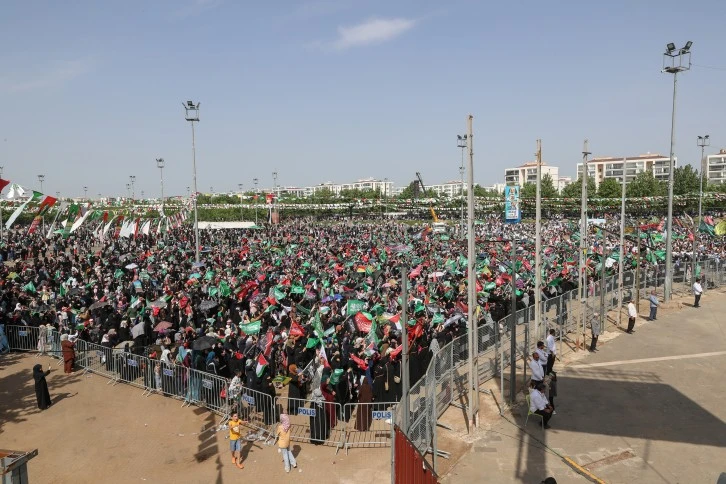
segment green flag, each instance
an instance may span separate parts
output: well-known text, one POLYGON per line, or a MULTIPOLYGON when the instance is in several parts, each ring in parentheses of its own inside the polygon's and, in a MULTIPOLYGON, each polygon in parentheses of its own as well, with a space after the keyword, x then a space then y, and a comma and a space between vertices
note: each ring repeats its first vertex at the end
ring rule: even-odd
POLYGON ((239 326, 242 331, 246 334, 249 335, 254 334, 258 334, 260 331, 261 325, 261 321, 256 321, 258 322, 254 322, 246 324, 240 324, 239 326))
POLYGON ((27 293, 28 292, 36 293, 36 289, 32 281, 30 282, 24 286, 23 287, 23 291, 24 289, 27 293))
POLYGON ((355 314, 364 309, 365 304, 363 301, 357 300, 349 300, 347 304, 346 316, 347 315, 351 315, 355 314))

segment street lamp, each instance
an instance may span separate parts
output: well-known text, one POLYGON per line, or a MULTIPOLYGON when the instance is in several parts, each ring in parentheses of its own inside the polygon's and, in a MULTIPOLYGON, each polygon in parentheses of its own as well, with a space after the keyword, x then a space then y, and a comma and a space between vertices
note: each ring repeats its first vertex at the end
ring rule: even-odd
POLYGON ((132 175, 130 176, 129 176, 131 187, 131 193, 132 201, 135 200, 135 182, 136 176, 132 175))
POLYGON ((88 187, 86 186, 83 187, 84 191, 84 199, 88 198, 87 197, 87 193, 88 187))
POLYGON ((127 198, 130 198, 130 193, 131 187, 130 183, 128 183, 126 184, 127 194, 127 198))
POLYGON ((668 180, 668 198, 666 248, 666 265, 664 291, 664 301, 670 301, 672 292, 673 264, 672 258, 673 246, 673 231, 672 227, 673 209, 674 161, 675 127, 676 98, 677 88, 677 73, 690 70, 691 63, 691 55, 690 48, 694 42, 688 41, 683 48, 677 50, 674 43, 667 44, 666 51, 663 55, 663 67, 662 72, 666 73, 673 74, 673 93, 672 108, 670 154, 668 180))
POLYGON ((697 222, 694 222, 693 233, 693 244, 692 267, 691 272, 693 281, 695 281, 696 258, 697 240, 696 240, 701 221, 702 215, 703 180, 704 176, 704 165, 706 165, 704 162, 705 147, 710 145, 710 139, 709 135, 697 136, 697 144, 701 149, 701 164, 699 174, 700 178, 699 193, 698 216, 697 222))
POLYGON ((161 216, 164 217, 164 211, 165 205, 164 192, 163 173, 163 169, 165 165, 165 162, 163 158, 159 158, 155 160, 158 168, 160 169, 160 178, 161 200, 161 216))
POLYGON ((258 221, 258 214, 257 209, 258 209, 257 205, 258 201, 258 195, 257 186, 259 181, 258 178, 253 178, 253 183, 255 187, 254 192, 255 213, 255 225, 257 225, 258 221))
POLYGON ((46 176, 42 174, 38 174, 37 177, 39 181, 40 185, 40 190, 42 194, 43 191, 43 184, 45 177, 46 176))
POLYGON ((195 262, 199 263, 199 229, 198 225, 197 194, 196 156, 195 147, 195 141, 194 122, 199 122, 199 108, 200 104, 198 101, 195 105, 192 101, 188 101, 183 105, 185 110, 185 119, 191 123, 192 133, 193 168, 193 185, 195 196, 193 200, 194 210, 195 251, 195 262))
POLYGON ((462 233, 462 238, 464 231, 464 206, 463 199, 464 177, 465 172, 464 159, 464 152, 467 146, 468 134, 462 135, 457 135, 457 147, 461 149, 461 164, 459 168, 460 175, 461 179, 460 192, 461 202, 461 211, 460 222, 462 233))
POLYGON ((275 194, 275 198, 277 198, 277 183, 278 173, 279 172, 275 171, 272 173, 273 179, 273 193, 275 194))

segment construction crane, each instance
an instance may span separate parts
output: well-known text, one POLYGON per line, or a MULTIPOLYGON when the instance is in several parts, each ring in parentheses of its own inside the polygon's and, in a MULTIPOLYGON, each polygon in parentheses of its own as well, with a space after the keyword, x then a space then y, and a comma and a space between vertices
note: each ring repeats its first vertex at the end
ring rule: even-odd
MULTIPOLYGON (((428 193, 423 182, 420 172, 416 172, 416 175, 418 179, 420 185, 425 197, 430 198, 428 193)), ((429 207, 432 217, 434 223, 438 223, 440 221, 439 220, 435 211, 433 207, 433 203, 431 201, 429 207)))

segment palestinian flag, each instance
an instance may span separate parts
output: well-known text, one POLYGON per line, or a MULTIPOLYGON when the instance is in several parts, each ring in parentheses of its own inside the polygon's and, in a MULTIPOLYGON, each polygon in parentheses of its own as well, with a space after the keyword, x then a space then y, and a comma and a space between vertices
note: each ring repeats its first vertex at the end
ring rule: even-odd
POLYGON ((265 370, 268 364, 267 360, 263 354, 259 354, 257 358, 256 373, 258 377, 261 377, 265 370))

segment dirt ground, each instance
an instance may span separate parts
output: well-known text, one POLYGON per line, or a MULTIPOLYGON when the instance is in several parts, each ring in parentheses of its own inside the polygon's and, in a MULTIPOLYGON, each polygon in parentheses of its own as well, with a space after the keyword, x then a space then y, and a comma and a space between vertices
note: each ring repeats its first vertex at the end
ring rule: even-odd
POLYGON ((305 443, 293 443, 298 466, 286 475, 277 446, 268 446, 261 442, 244 442, 242 450, 246 469, 239 470, 232 464, 226 431, 216 431, 220 418, 201 408, 181 408, 181 402, 157 395, 142 397, 142 390, 121 384, 112 387, 104 377, 79 372, 66 376, 55 360, 47 357, 36 358, 33 354, 12 353, 0 357, 0 448, 16 450, 38 449, 38 456, 29 462, 30 483, 84 483, 109 482, 119 483, 158 482, 219 483, 258 479, 262 482, 283 482, 287 481, 325 483, 377 483, 390 481, 390 448, 352 448, 347 456, 343 449, 336 454, 334 447, 316 446, 305 443), (36 406, 32 368, 37 362, 53 369, 47 379, 53 406, 41 413, 36 406))

